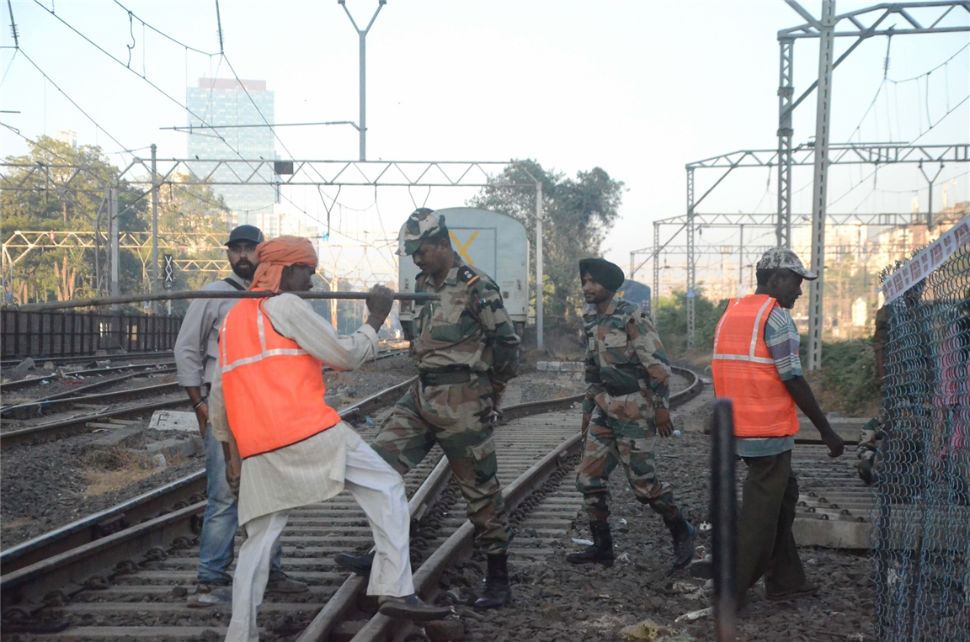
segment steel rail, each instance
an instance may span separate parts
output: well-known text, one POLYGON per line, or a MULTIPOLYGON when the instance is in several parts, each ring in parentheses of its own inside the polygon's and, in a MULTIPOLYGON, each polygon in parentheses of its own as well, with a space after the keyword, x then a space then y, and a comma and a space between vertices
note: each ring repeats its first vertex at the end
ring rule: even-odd
MULTIPOLYGON (((559 468, 566 457, 578 450, 582 442, 582 435, 578 432, 536 463, 503 490, 507 513, 511 513, 554 472, 559 468)), ((296 642, 325 642, 364 592, 367 581, 365 577, 349 577, 298 638, 296 642)), ((466 521, 418 568, 413 577, 416 591, 424 595, 447 568, 470 551, 474 529, 470 521, 466 521)), ((576 395, 558 399, 530 402, 508 407, 503 412, 505 421, 536 414, 565 409, 582 400, 585 395, 576 395)), ((353 642, 385 642, 393 620, 378 613, 371 618, 353 638, 353 642)), ((673 370, 690 381, 684 389, 671 395, 671 407, 680 406, 701 392, 703 384, 698 376, 688 369, 674 366, 673 370)), ((445 476, 450 472, 442 459, 434 473, 445 476)))
MULTIPOLYGON (((171 350, 165 351, 139 352, 127 352, 120 354, 111 354, 95 355, 91 354, 77 355, 52 355, 33 358, 34 362, 52 362, 58 367, 72 363, 98 361, 109 361, 123 359, 173 359, 173 354, 171 350)), ((12 368, 23 362, 24 358, 19 359, 0 359, 0 368, 12 368)), ((135 365, 149 365, 147 364, 131 364, 135 365)), ((3 383, 4 387, 9 384, 3 383)))
MULTIPOLYGON (((141 399, 146 395, 172 391, 169 395, 161 399, 145 400, 139 403, 78 413, 68 417, 58 418, 47 422, 0 432, 0 447, 12 447, 30 443, 39 443, 79 433, 87 429, 88 423, 136 416, 159 409, 182 406, 188 403, 180 385, 173 382, 141 387, 136 389, 71 398, 58 402, 58 404, 114 404, 117 400, 129 397, 141 399)), ((389 350, 375 356, 371 362, 401 354, 404 350, 389 350)), ((19 406, 28 411, 34 404, 20 404, 19 406)), ((136 372, 140 375, 153 374, 152 370, 136 372)), ((351 407, 350 412, 361 412, 356 405, 351 407)), ((4 415, 13 407, 2 409, 4 415)))
MULTIPOLYGON (((205 470, 200 470, 161 488, 18 545, 0 554, 0 592, 3 604, 40 600, 43 587, 53 584, 82 584, 90 568, 92 560, 103 567, 131 558, 133 553, 181 536, 191 535, 206 504, 204 499, 185 507, 180 506, 188 499, 205 491, 205 470), (136 523, 166 510, 173 512, 146 523, 153 526, 147 527, 136 523), (164 528, 162 537, 153 533, 152 528, 164 528)), ((412 378, 377 393, 337 412, 344 418, 365 415, 402 391, 416 379, 412 378)))
MULTIPOLYGON (((149 363, 147 364, 129 364, 118 366, 109 366, 101 368, 90 368, 73 371, 62 371, 63 377, 82 376, 93 376, 109 374, 121 371, 128 371, 135 368, 144 368, 151 372, 151 369, 165 364, 149 363)), ((41 375, 36 375, 6 382, 0 384, 0 392, 7 393, 12 390, 35 385, 42 385, 43 381, 52 379, 61 376, 56 373, 41 375)), ((87 359, 101 359, 101 357, 90 357, 87 359)))
POLYGON ((82 384, 72 389, 18 403, 0 406, 0 416, 12 416, 21 418, 35 410, 38 414, 43 411, 47 411, 61 403, 84 397, 88 392, 103 388, 139 376, 170 373, 176 370, 173 364, 162 367, 152 366, 153 369, 143 371, 131 372, 82 384))
MULTIPOLYGON (((204 509, 205 502, 198 502, 152 520, 139 527, 122 530, 81 546, 77 553, 78 559, 71 570, 60 570, 58 565, 69 564, 73 553, 67 552, 56 555, 54 560, 36 562, 10 574, 4 564, 3 575, 0 579, 3 595, 5 628, 29 631, 33 617, 45 617, 42 613, 52 613, 39 606, 43 601, 45 588, 54 585, 63 587, 52 596, 56 604, 64 604, 66 593, 73 597, 74 593, 92 594, 84 589, 87 578, 96 566, 103 568, 116 562, 131 567, 130 559, 135 559, 150 548, 158 549, 161 556, 166 556, 161 547, 165 542, 191 533, 191 523, 204 509), (163 528, 162 535, 152 534, 151 528, 163 528), (110 553, 111 547, 116 547, 121 553, 110 553), (59 578, 55 585, 51 578, 59 578)), ((329 630, 352 610, 358 595, 363 591, 364 583, 358 578, 351 577, 336 589, 335 593, 319 594, 324 587, 314 588, 308 607, 323 602, 324 606, 304 633, 304 637, 316 635, 313 628, 329 630)), ((410 507, 414 518, 419 519, 435 501, 450 476, 445 461, 437 461, 436 471, 411 496, 410 507)), ((581 399, 582 394, 559 399, 510 406, 504 411, 507 421, 535 413, 567 408, 581 399)), ((412 383, 413 379, 362 401, 350 408, 341 410, 342 416, 367 415, 379 402, 375 399, 382 395, 391 396, 412 383)), ((434 553, 415 575, 416 586, 424 586, 443 571, 436 569, 439 558, 453 558, 453 553, 434 553)), ((107 625, 90 627, 84 625, 74 634, 82 639, 106 638, 126 629, 107 625)), ((548 453, 530 467, 532 473, 555 470, 554 462, 562 457, 562 450, 557 450, 558 455, 548 453)), ((523 481, 510 484, 506 490, 510 502, 518 503, 518 493, 526 493, 530 485, 523 481)), ((683 398, 692 396, 700 389, 697 380, 693 378, 693 385, 674 396, 673 405, 679 404, 683 398)), ((296 527, 300 543, 299 548, 314 547, 313 540, 307 540, 309 526, 296 527)), ((168 613, 172 607, 161 603, 155 605, 147 604, 136 608, 144 612, 168 613)), ((331 533, 330 518, 321 516, 310 520, 322 521, 321 526, 311 529, 331 533)), ((270 602, 263 610, 269 612, 276 608, 286 613, 297 605, 277 604, 270 602)), ((176 636, 201 632, 205 627, 181 626, 176 636)), ((114 612, 109 609, 105 614, 113 612, 113 618, 124 618, 125 607, 118 603, 114 612)), ((27 547, 38 557, 44 556, 36 545, 27 547)), ((155 625, 160 635, 165 633, 165 624, 161 621, 155 625)), ((39 630, 53 625, 50 621, 38 621, 39 630)), ((94 585, 107 585, 107 580, 95 576, 94 585)), ((566 443, 573 443, 578 437, 570 436, 566 443)), ((325 639, 319 636, 299 639, 325 639)), ((305 563, 318 558, 310 556, 305 563)), ((323 559, 313 565, 319 568, 323 559)), ((162 592, 173 590, 159 587, 162 592)), ((91 613, 95 614, 100 612, 95 608, 91 613)), ((123 586, 113 592, 123 591, 123 586)))

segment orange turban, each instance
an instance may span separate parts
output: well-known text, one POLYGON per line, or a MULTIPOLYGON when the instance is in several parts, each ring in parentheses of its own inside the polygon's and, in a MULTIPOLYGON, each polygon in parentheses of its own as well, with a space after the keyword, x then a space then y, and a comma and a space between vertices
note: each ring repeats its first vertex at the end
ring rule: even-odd
POLYGON ((259 244, 256 249, 256 255, 257 267, 249 290, 267 290, 275 292, 279 292, 282 272, 284 267, 296 264, 308 266, 316 269, 318 262, 316 253, 310 241, 306 238, 294 236, 281 236, 259 244))

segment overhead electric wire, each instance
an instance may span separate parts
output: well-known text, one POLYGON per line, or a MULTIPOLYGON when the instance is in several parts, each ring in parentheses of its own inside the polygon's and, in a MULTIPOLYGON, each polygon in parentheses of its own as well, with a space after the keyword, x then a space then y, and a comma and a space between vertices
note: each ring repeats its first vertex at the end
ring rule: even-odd
POLYGON ((150 24, 129 9, 118 0, 113 1, 131 16, 139 21, 145 27, 175 44, 187 50, 195 52, 208 57, 218 56, 220 52, 209 52, 193 47, 182 42, 150 24))
MULTIPOLYGON (((61 17, 52 9, 48 9, 38 0, 34 0, 34 2, 83 39, 114 61, 146 82, 153 88, 198 120, 205 126, 210 126, 207 121, 146 77, 139 74, 119 59, 110 53, 61 17)), ((250 169, 255 169, 248 158, 247 159, 221 135, 214 129, 216 139, 220 139, 232 152, 249 165, 250 169)), ((305 215, 318 223, 323 224, 320 220, 301 208, 291 199, 285 196, 283 197, 305 215)), ((273 186, 273 182, 267 181, 264 185, 273 186)), ((118 143, 123 149, 126 147, 118 143)))
POLYGON ((57 90, 79 111, 94 124, 96 128, 104 133, 122 149, 127 151, 128 147, 123 144, 102 126, 75 101, 52 79, 43 70, 22 48, 18 48, 22 56, 57 90))

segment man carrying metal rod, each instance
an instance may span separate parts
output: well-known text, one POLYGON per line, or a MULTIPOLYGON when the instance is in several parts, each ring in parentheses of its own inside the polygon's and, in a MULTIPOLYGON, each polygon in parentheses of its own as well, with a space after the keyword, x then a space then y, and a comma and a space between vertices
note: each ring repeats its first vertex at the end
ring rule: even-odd
MULTIPOLYGON (((411 256, 420 270, 415 282, 415 291, 439 294, 440 299, 419 306, 411 345, 420 371, 419 379, 398 402, 373 445, 375 450, 402 475, 419 463, 437 442, 442 448, 467 504, 467 514, 474 527, 476 547, 487 555, 487 570, 484 592, 473 601, 475 608, 498 608, 508 603, 511 597, 506 555, 510 538, 497 468, 493 429, 505 383, 517 374, 519 342, 497 286, 483 271, 462 262, 452 246, 444 217, 422 207, 411 214, 405 225, 403 254, 411 256)), ((343 566, 360 574, 369 572, 371 558, 341 554, 335 560, 343 566)))
POLYGON ((256 247, 258 265, 251 288, 277 294, 265 299, 242 299, 229 310, 219 332, 219 361, 211 391, 212 433, 223 444, 228 480, 238 491, 239 521, 247 531, 233 578, 232 615, 226 638, 227 642, 255 642, 258 638, 257 614, 271 570, 271 556, 293 508, 330 499, 346 488, 367 515, 378 551, 367 592, 379 597, 381 614, 422 621, 444 617, 451 609, 425 604, 414 592, 409 555, 409 515, 403 480, 326 402, 326 385, 322 373, 324 365, 336 370, 354 370, 377 351, 377 333, 391 309, 393 294, 388 288, 374 285, 367 298, 368 320, 352 335, 339 337, 327 320, 315 313, 309 303, 291 293, 309 290, 318 259, 309 239, 283 235, 256 247))
MULTIPOLYGON (((217 368, 219 328, 225 316, 238 300, 234 298, 194 299, 186 311, 174 348, 178 383, 184 387, 193 406, 205 447, 207 494, 207 501, 199 543, 199 560, 196 591, 189 597, 188 607, 202 607, 221 603, 228 604, 231 599, 230 587, 232 579, 228 570, 234 559, 233 543, 237 527, 237 502, 226 481, 225 466, 221 446, 210 430, 207 397, 217 368)), ((232 230, 227 243, 227 257, 233 273, 227 278, 208 284, 202 292, 238 292, 247 290, 257 267, 256 246, 264 240, 262 232, 252 225, 241 225, 232 230)), ((267 590, 284 593, 299 593, 309 590, 306 584, 286 576, 281 569, 281 553, 277 545, 273 557, 272 570, 267 590)))

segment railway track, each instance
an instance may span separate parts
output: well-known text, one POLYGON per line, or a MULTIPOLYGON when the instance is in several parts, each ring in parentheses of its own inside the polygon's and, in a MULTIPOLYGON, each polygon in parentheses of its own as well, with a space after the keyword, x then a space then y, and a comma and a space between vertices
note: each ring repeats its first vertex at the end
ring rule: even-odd
MULTIPOLYGON (((101 378, 73 389, 44 396, 33 397, 0 407, 0 418, 27 420, 7 422, 0 432, 0 447, 13 447, 53 440, 83 432, 114 421, 145 417, 157 410, 185 406, 186 400, 185 393, 177 383, 172 381, 100 393, 90 393, 96 389, 118 385, 137 377, 152 377, 172 374, 175 370, 174 362, 156 364, 133 364, 61 373, 63 377, 81 376, 101 378)), ((51 377, 32 376, 26 379, 7 383, 0 387, 0 392, 7 394, 11 386, 18 387, 36 384, 51 377)), ((403 349, 384 349, 373 358, 373 362, 401 355, 403 349)))
MULTIPOLYGON (((4 633, 16 633, 17 640, 222 640, 229 608, 186 609, 187 592, 194 584, 197 548, 192 542, 193 528, 205 507, 194 481, 185 480, 182 497, 163 515, 155 516, 165 500, 153 497, 155 504, 145 510, 144 522, 103 534, 95 532, 94 525, 137 521, 133 507, 65 528, 73 543, 50 536, 22 544, 0 556, 4 633)), ((365 581, 340 571, 331 560, 334 552, 366 548, 371 541, 366 519, 349 496, 342 494, 333 500, 293 511, 282 541, 287 572, 311 585, 308 595, 268 596, 260 615, 267 640, 343 640, 350 631, 356 640, 384 640, 393 622, 380 615, 370 616, 366 599, 359 609, 365 581)), ((559 490, 573 487, 561 479, 576 461, 580 440, 576 427, 576 409, 570 409, 580 396, 508 406, 504 425, 495 430, 499 462, 510 512, 518 523, 542 512, 551 500, 559 529, 572 520, 581 503, 576 491, 561 499, 559 490), (548 496, 540 503, 537 492, 548 496)), ((448 482, 447 468, 437 448, 406 479, 413 519, 412 538, 416 586, 427 597, 445 569, 468 552, 472 527, 464 518, 463 502, 448 482)), ((373 408, 400 394, 400 387, 346 409, 345 417, 373 415, 373 408)), ((673 396, 675 406, 700 389, 696 378, 673 396)), ((549 530, 530 526, 517 536, 514 546, 530 546, 530 534, 549 530)), ((442 598, 454 601, 458 612, 464 608, 453 594, 442 598)), ((682 370, 680 377, 694 377, 682 370)))

